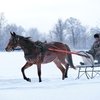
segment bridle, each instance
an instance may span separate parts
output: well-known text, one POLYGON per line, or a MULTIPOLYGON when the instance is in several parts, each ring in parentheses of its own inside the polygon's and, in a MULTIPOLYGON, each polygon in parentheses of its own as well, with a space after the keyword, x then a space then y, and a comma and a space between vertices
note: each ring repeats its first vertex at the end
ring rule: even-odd
POLYGON ((12 41, 14 46, 12 48, 13 51, 17 49, 16 48, 19 43, 20 37, 16 36, 17 37, 13 37, 13 41, 12 41), (15 47, 15 45, 16 45, 16 46, 15 47))

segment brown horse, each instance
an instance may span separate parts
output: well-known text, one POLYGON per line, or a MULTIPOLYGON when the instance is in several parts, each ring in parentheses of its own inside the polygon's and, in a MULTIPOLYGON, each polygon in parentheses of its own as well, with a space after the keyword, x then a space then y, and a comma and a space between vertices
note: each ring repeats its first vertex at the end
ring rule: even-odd
POLYGON ((65 44, 57 42, 46 43, 45 41, 45 43, 37 41, 37 42, 32 41, 28 38, 30 37, 25 37, 17 35, 16 34, 14 31, 13 33, 9 32, 11 33, 11 37, 7 46, 5 49, 7 50, 5 51, 10 51, 14 50, 17 46, 20 46, 21 48, 24 52, 24 56, 27 62, 26 63, 22 68, 22 70, 21 68, 22 74, 24 79, 30 82, 31 80, 31 79, 26 77, 25 72, 24 72, 26 68, 30 67, 34 64, 38 65, 37 66, 37 69, 39 78, 39 82, 43 81, 41 79, 41 64, 48 63, 52 61, 53 61, 60 70, 62 73, 62 79, 64 80, 65 77, 67 77, 67 73, 68 71, 69 65, 73 68, 75 69, 74 64, 73 66, 72 58, 71 54, 61 53, 56 51, 50 50, 49 51, 50 47, 52 49, 59 49, 67 51, 70 51, 69 47, 65 44), (64 67, 62 65, 63 63, 64 67))

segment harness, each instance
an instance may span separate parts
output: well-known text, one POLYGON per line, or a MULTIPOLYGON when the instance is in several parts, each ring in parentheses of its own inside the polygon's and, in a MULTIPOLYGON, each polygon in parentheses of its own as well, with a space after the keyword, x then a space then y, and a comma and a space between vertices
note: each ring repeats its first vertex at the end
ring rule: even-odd
POLYGON ((45 45, 45 42, 37 41, 35 43, 36 48, 38 48, 42 54, 43 53, 47 50, 47 49, 45 45))
POLYGON ((36 48, 39 50, 39 54, 41 57, 42 62, 43 60, 45 55, 46 49, 47 51, 47 48, 45 44, 47 44, 45 42, 37 41, 35 43, 36 48))

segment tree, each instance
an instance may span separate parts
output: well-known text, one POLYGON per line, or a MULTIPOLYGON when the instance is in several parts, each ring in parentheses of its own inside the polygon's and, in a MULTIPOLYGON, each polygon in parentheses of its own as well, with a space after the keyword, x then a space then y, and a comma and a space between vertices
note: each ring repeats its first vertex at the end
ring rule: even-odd
POLYGON ((81 25, 80 21, 75 18, 70 17, 70 18, 65 21, 65 23, 66 35, 70 34, 71 40, 69 41, 72 41, 72 44, 74 48, 76 48, 80 45, 77 45, 81 42, 78 40, 82 39, 81 36, 85 37, 83 36, 86 31, 86 28, 85 27, 81 25))
POLYGON ((0 13, 0 50, 2 48, 3 42, 3 30, 6 22, 5 18, 4 13, 0 13))
POLYGON ((98 27, 93 27, 91 28, 90 29, 90 35, 94 35, 95 33, 99 33, 100 35, 100 28, 98 27))
POLYGON ((15 32, 20 35, 24 32, 25 32, 24 28, 22 26, 18 26, 15 24, 7 24, 4 28, 5 31, 9 33, 10 32, 15 32))
POLYGON ((12 25, 8 24, 4 27, 3 27, 2 31, 2 35, 0 35, 1 39, 0 40, 0 49, 3 50, 7 44, 10 37, 10 32, 15 32, 20 35, 24 34, 22 33, 25 32, 24 28, 20 27, 22 26, 18 26, 15 24, 10 24, 12 25))
POLYGON ((51 34, 55 36, 57 41, 62 42, 63 42, 64 29, 64 25, 61 19, 60 18, 52 31, 50 31, 50 35, 51 34))
POLYGON ((2 31, 4 26, 6 22, 5 18, 4 13, 0 13, 0 34, 2 34, 2 31))
POLYGON ((35 41, 39 40, 40 36, 39 31, 35 28, 31 28, 26 32, 26 36, 31 37, 33 41, 35 41))

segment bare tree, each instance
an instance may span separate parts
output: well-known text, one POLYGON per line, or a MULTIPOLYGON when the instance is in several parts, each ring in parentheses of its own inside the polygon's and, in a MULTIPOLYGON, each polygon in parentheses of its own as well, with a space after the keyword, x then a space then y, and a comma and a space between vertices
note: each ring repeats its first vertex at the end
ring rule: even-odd
POLYGON ((0 13, 0 34, 1 34, 4 26, 6 22, 5 18, 4 13, 0 13))
POLYGON ((4 15, 4 13, 0 13, 0 50, 2 48, 3 40, 3 29, 5 25, 6 21, 4 15))
POLYGON ((61 19, 60 18, 52 31, 50 31, 50 34, 54 35, 52 34, 54 34, 57 40, 57 41, 62 42, 63 42, 64 29, 64 25, 61 19))
POLYGON ((74 18, 71 17, 65 21, 65 28, 67 32, 67 34, 70 34, 72 38, 71 39, 72 43, 74 48, 76 48, 80 41, 81 35, 83 36, 86 31, 86 28, 81 25, 80 21, 74 18))
POLYGON ((33 41, 35 41, 39 40, 40 36, 39 32, 37 28, 31 28, 26 32, 26 36, 27 36, 31 37, 33 41))

